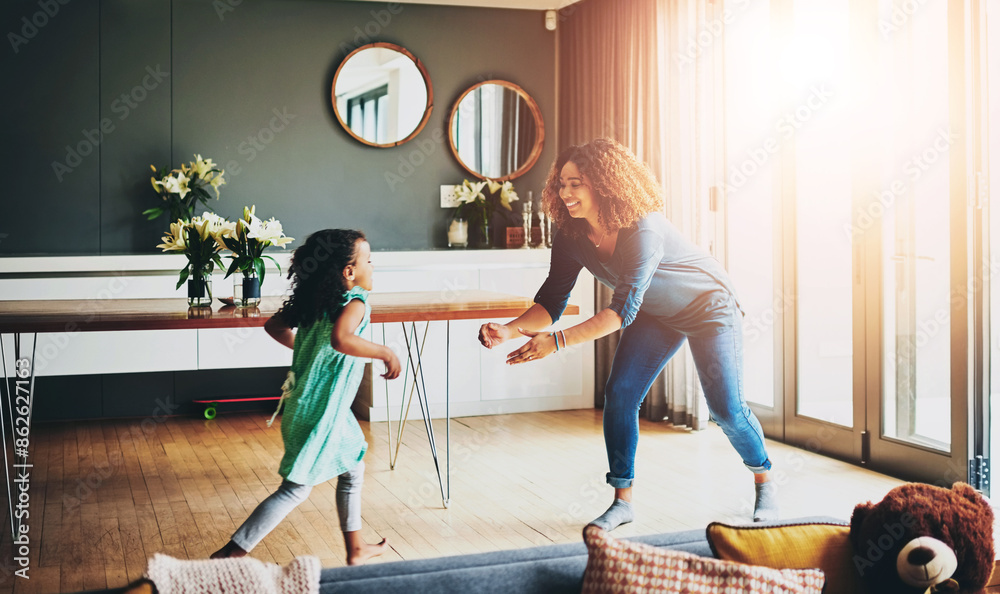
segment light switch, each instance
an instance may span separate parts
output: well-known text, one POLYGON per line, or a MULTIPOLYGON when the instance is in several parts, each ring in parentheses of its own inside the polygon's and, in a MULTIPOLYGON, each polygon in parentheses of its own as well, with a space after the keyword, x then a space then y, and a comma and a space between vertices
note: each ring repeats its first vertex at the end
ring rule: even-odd
POLYGON ((453 208, 459 206, 460 203, 455 192, 455 185, 442 185, 440 188, 440 204, 441 208, 453 208))

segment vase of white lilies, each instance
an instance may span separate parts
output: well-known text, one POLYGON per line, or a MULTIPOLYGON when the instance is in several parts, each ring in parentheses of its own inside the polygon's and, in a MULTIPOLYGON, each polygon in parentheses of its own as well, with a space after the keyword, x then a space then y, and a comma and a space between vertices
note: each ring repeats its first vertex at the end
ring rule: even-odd
POLYGON ((265 274, 265 264, 263 258, 268 258, 277 266, 280 273, 280 266, 273 257, 263 254, 264 248, 273 245, 283 248, 294 239, 285 236, 280 222, 273 218, 265 221, 255 216, 255 206, 244 207, 243 216, 234 223, 226 223, 229 234, 221 238, 221 243, 232 252, 230 256, 231 262, 226 274, 226 278, 237 272, 242 273, 234 279, 233 301, 237 307, 256 307, 261 301, 261 287, 265 274))
POLYGON ((206 188, 211 187, 219 199, 219 187, 225 184, 224 170, 218 169, 212 159, 204 159, 199 155, 195 155, 195 160, 169 172, 150 166, 155 175, 151 179, 152 186, 161 199, 161 205, 142 212, 150 221, 168 213, 171 220, 191 220, 194 215, 194 210, 199 203, 203 204, 209 211, 213 210, 210 204, 211 197, 206 188))
POLYGON ((501 208, 509 212, 513 211, 510 202, 518 200, 518 196, 510 181, 500 182, 488 179, 484 181, 473 183, 464 179, 463 184, 455 186, 455 193, 459 203, 455 213, 455 218, 463 218, 469 221, 469 228, 477 231, 475 241, 470 238, 470 242, 474 247, 489 248, 493 246, 491 225, 496 212, 501 208))
POLYGON ((188 303, 190 307, 206 307, 212 304, 212 273, 217 264, 221 269, 222 265, 219 253, 222 247, 221 238, 229 233, 226 223, 221 217, 212 213, 206 213, 200 217, 194 217, 187 221, 179 219, 170 225, 170 230, 162 237, 163 243, 156 246, 166 251, 179 251, 187 257, 189 263, 180 272, 176 288, 179 289, 187 281, 188 303))

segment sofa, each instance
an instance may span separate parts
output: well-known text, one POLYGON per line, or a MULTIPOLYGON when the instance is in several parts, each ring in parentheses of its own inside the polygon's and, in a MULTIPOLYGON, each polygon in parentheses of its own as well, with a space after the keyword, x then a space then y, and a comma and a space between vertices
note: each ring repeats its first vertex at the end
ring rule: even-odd
MULTIPOLYGON (((547 594, 580 592, 588 557, 587 548, 582 541, 577 543, 549 545, 530 548, 436 558, 371 564, 363 566, 328 568, 322 570, 320 578, 320 593, 325 594, 343 593, 360 594, 406 594, 427 592, 462 593, 530 593, 547 594)), ((704 528, 669 533, 631 537, 626 540, 707 557, 715 557, 704 528)), ((827 517, 811 517, 754 525, 762 527, 804 523, 824 523, 847 524, 841 520, 827 517)), ((128 588, 104 591, 124 594, 128 588)))
MULTIPOLYGON (((588 557, 587 548, 582 542, 440 558, 325 569, 321 575, 320 591, 324 594, 342 593, 375 594, 410 594, 415 592, 492 593, 536 593, 540 594, 579 593, 588 557)), ((628 538, 629 540, 710 557, 712 553, 707 540, 705 529, 628 538)))

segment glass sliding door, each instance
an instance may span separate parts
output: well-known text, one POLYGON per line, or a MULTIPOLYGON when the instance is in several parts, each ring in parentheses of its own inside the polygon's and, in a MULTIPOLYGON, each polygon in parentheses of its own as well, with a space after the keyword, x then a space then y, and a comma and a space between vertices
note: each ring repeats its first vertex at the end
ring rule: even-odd
POLYGON ((794 236, 796 312, 796 414, 844 427, 853 427, 853 356, 852 237, 844 231, 852 216, 852 117, 851 106, 849 0, 795 0, 792 43, 783 56, 785 83, 792 92, 786 95, 786 133, 794 139, 794 236))
MULTIPOLYGON (((971 156, 968 149, 975 127, 967 104, 973 77, 968 67, 971 25, 976 20, 962 0, 927 2, 880 40, 877 94, 894 107, 887 120, 879 188, 869 205, 879 207, 880 241, 866 255, 879 263, 867 271, 869 284, 880 288, 878 328, 871 324, 868 343, 880 353, 879 362, 869 374, 867 402, 872 467, 916 480, 945 485, 968 478, 968 420, 973 360, 971 337, 975 334, 974 293, 969 291, 974 255, 967 180, 971 156)), ((879 19, 891 19, 901 6, 889 0, 879 1, 879 19)))
POLYGON ((857 345, 857 321, 865 319, 856 299, 856 238, 850 231, 854 209, 855 163, 855 83, 852 70, 852 1, 848 0, 787 0, 773 4, 787 30, 778 56, 781 123, 785 139, 780 178, 783 238, 783 284, 794 296, 794 306, 785 314, 784 359, 785 434, 789 442, 835 457, 853 459, 859 455, 860 433, 857 400, 858 361, 863 357, 863 344, 857 345))
POLYGON ((744 311, 745 395, 768 435, 783 437, 780 385, 782 369, 777 338, 781 336, 783 315, 792 305, 792 291, 782 292, 776 271, 780 269, 780 213, 775 200, 775 179, 778 157, 771 148, 777 146, 777 118, 772 81, 776 72, 773 43, 762 41, 771 39, 769 2, 754 2, 747 5, 744 0, 727 0, 724 10, 741 16, 726 29, 725 56, 725 139, 726 155, 725 178, 716 183, 726 200, 728 267, 744 311))
POLYGON ((949 152, 957 140, 949 124, 947 2, 928 3, 914 19, 910 30, 902 33, 885 48, 892 57, 887 63, 891 84, 883 89, 896 108, 893 118, 890 159, 885 168, 882 225, 883 394, 883 436, 945 452, 950 451, 951 437, 951 250, 949 183, 949 152))
POLYGON ((726 33, 726 122, 728 263, 747 310, 747 366, 771 366, 754 372, 754 385, 772 385, 774 397, 747 389, 748 399, 770 434, 787 442, 915 480, 944 484, 968 479, 971 413, 983 418, 989 409, 987 393, 1000 382, 991 380, 990 347, 1000 345, 1000 330, 988 329, 995 243, 989 232, 1000 228, 989 208, 988 180, 997 160, 989 161, 987 118, 1000 110, 984 81, 1000 59, 991 61, 982 40, 998 34, 986 26, 988 9, 982 0, 932 0, 915 4, 897 0, 768 0, 751 5, 734 0, 726 4, 736 17, 726 33), (750 28, 768 33, 753 39, 745 33, 750 28), (739 177, 741 163, 757 175, 739 177))

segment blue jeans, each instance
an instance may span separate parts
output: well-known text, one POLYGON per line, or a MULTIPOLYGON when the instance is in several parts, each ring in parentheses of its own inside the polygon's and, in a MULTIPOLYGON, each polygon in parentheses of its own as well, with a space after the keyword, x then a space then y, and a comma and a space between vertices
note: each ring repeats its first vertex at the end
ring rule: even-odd
POLYGON ((615 488, 631 487, 634 477, 634 463, 638 437, 638 418, 640 406, 655 379, 684 342, 688 340, 712 417, 719 424, 747 467, 755 473, 765 472, 772 467, 765 448, 761 425, 746 403, 743 390, 743 327, 737 319, 732 327, 712 336, 687 336, 640 312, 635 321, 623 330, 614 358, 610 375, 606 385, 603 424, 610 471, 606 481, 615 488))

